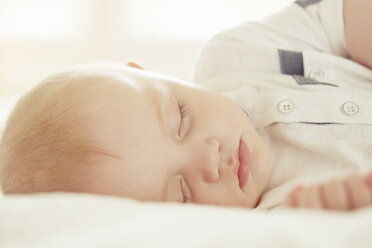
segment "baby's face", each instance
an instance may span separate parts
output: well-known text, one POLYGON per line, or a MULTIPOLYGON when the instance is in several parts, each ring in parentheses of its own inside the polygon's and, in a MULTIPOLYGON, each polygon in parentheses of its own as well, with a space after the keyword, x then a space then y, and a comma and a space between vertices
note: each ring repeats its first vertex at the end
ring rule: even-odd
POLYGON ((202 204, 254 207, 268 180, 270 172, 270 161, 268 149, 253 127, 246 114, 233 102, 219 94, 193 84, 142 70, 125 67, 109 69, 115 73, 111 80, 121 82, 104 94, 111 106, 103 112, 98 113, 92 123, 95 139, 108 150, 117 155, 104 160, 105 166, 99 172, 105 179, 100 185, 102 193, 124 196, 146 201, 189 201, 202 204), (247 181, 244 178, 243 157, 248 155, 249 164, 247 181), (244 152, 245 145, 249 149, 250 155, 244 152))

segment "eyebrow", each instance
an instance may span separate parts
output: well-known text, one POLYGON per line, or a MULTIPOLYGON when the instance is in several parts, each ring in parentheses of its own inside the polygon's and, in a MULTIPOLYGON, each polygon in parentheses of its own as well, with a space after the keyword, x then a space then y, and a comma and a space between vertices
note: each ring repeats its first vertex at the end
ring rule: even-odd
POLYGON ((91 154, 95 154, 100 156, 109 157, 119 160, 121 160, 121 156, 120 155, 113 152, 102 147, 91 145, 87 145, 82 148, 82 149, 84 153, 91 154))
POLYGON ((162 127, 162 131, 163 131, 165 135, 168 135, 167 128, 167 124, 165 118, 164 112, 165 112, 162 108, 161 100, 160 100, 163 96, 158 93, 159 92, 153 91, 152 97, 152 101, 151 103, 153 107, 154 105, 156 112, 157 120, 156 120, 160 125, 162 127))

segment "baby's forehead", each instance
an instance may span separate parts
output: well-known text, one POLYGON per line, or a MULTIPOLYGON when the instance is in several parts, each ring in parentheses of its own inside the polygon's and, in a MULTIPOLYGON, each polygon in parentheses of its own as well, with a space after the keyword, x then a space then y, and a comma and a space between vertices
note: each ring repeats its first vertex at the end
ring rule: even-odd
POLYGON ((173 85, 174 83, 179 84, 185 87, 193 87, 200 86, 190 82, 186 82, 164 74, 146 70, 130 67, 124 64, 120 63, 113 63, 95 63, 79 65, 73 68, 75 71, 75 75, 81 78, 89 77, 91 80, 102 81, 118 82, 124 85, 134 88, 138 90, 141 88, 151 88, 159 86, 161 87, 169 85, 173 85))
POLYGON ((179 92, 184 92, 189 88, 199 87, 197 85, 187 82, 182 81, 166 75, 129 67, 124 65, 110 64, 99 65, 93 64, 94 65, 83 66, 76 69, 74 73, 79 89, 75 94, 79 97, 81 93, 85 94, 100 95, 106 99, 117 96, 127 100, 132 100, 136 101, 135 98, 154 98, 154 96, 163 98, 163 96, 170 95, 176 91, 179 92), (85 93, 86 88, 89 88, 91 93, 85 93))
POLYGON ((104 109, 115 109, 119 104, 123 108, 128 105, 132 105, 151 96, 154 88, 147 82, 152 82, 150 78, 142 77, 137 74, 128 72, 125 70, 114 70, 111 68, 98 68, 97 70, 92 69, 88 71, 77 72, 75 78, 70 86, 71 88, 60 94, 62 100, 64 96, 68 97, 62 101, 66 102, 70 97, 76 104, 80 105, 78 109, 85 110, 91 113, 93 112, 95 116, 104 114, 105 113, 104 109))

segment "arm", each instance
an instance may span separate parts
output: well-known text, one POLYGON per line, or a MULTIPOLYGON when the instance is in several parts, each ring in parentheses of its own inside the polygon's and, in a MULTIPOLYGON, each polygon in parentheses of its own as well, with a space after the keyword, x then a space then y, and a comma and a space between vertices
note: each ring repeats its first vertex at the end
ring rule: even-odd
POLYGON ((344 0, 343 4, 344 4, 343 8, 345 31, 345 36, 349 54, 353 60, 363 65, 372 69, 372 19, 370 15, 372 12, 372 1, 360 0, 344 0))
POLYGON ((298 186, 287 196, 286 203, 288 206, 296 208, 316 208, 321 209, 344 210, 350 210, 372 205, 372 173, 365 176, 354 174, 344 178, 331 180, 331 181, 320 184, 309 186, 298 186))
MULTIPOLYGON (((300 59, 296 58, 294 63, 303 64, 304 76, 309 77, 312 67, 318 66, 319 56, 332 55, 345 58, 349 57, 346 45, 345 37, 343 13, 343 0, 325 0, 321 1, 297 1, 261 22, 249 22, 243 23, 235 27, 221 32, 215 35, 208 43, 204 45, 198 56, 194 69, 194 80, 198 82, 224 74, 252 72, 257 73, 280 73, 289 74, 282 67, 282 61, 294 58, 281 58, 278 51, 282 50, 292 52, 301 53, 300 59)), ((302 74, 298 70, 297 74, 302 74)))

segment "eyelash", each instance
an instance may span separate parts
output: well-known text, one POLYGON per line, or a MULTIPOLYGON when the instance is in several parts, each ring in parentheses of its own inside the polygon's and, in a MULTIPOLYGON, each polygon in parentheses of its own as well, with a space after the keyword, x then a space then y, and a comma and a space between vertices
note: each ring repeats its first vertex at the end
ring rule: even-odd
POLYGON ((189 118, 189 114, 188 112, 185 104, 179 101, 177 101, 178 105, 181 118, 181 120, 180 127, 178 132, 178 136, 180 136, 180 132, 182 128, 182 126, 183 126, 186 119, 189 118))
MULTIPOLYGON (((180 133, 184 124, 185 120, 189 118, 189 114, 187 110, 186 105, 182 102, 178 100, 177 101, 178 105, 181 119, 180 127, 178 132, 178 136, 180 136, 180 133)), ((191 193, 188 185, 184 179, 185 178, 181 177, 180 180, 181 189, 183 197, 183 202, 186 203, 191 202, 191 193)))
POLYGON ((183 202, 186 203, 191 202, 191 193, 189 188, 186 182, 183 178, 182 176, 180 179, 180 181, 181 189, 183 197, 183 202))

